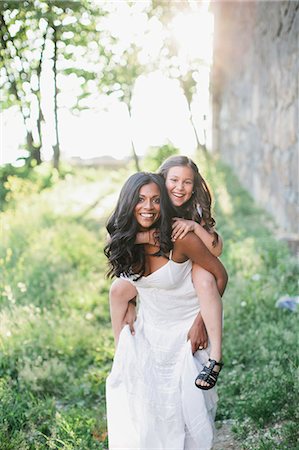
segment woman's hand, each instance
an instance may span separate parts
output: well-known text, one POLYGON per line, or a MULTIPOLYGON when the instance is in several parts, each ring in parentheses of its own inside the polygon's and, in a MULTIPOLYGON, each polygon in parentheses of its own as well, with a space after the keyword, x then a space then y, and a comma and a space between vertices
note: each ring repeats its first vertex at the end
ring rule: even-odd
POLYGON ((200 225, 194 221, 179 218, 175 218, 173 219, 172 232, 172 239, 174 242, 177 238, 181 239, 186 236, 187 232, 194 231, 196 226, 200 225))
POLYGON ((194 321, 189 331, 187 336, 188 340, 190 339, 193 355, 197 350, 201 350, 207 348, 208 344, 208 336, 206 330, 206 328, 204 322, 200 313, 199 313, 195 320, 194 321))
POLYGON ((136 334, 135 333, 134 327, 134 323, 136 319, 137 314, 136 313, 136 307, 134 303, 129 302, 128 305, 128 307, 125 315, 123 321, 122 327, 123 327, 128 324, 132 335, 136 334))

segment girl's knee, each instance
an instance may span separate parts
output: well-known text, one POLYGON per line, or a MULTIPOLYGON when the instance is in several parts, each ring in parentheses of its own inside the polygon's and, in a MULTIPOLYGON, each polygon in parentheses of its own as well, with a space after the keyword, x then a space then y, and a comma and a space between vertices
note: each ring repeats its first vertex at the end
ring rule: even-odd
POLYGON ((110 302, 117 301, 122 301, 127 302, 131 299, 135 297, 137 294, 137 292, 134 286, 128 281, 119 278, 115 280, 114 280, 110 288, 109 295, 110 302))
POLYGON ((213 289, 217 287, 216 282, 214 275, 209 272, 201 267, 197 265, 193 265, 192 273, 192 277, 193 283, 200 286, 201 288, 208 289, 213 289))

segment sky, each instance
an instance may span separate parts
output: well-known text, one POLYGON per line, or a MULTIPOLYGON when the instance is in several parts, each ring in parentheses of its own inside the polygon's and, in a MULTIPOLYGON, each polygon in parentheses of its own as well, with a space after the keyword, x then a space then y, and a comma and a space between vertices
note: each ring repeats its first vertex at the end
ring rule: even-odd
MULTIPOLYGON (((130 120, 126 106, 113 97, 105 98, 96 93, 89 101, 89 109, 81 112, 79 116, 73 115, 70 110, 79 87, 77 78, 71 75, 60 79, 61 88, 59 116, 60 124, 60 139, 62 158, 68 158, 75 156, 86 158, 108 155, 121 159, 131 154, 131 136, 137 152, 141 156, 152 146, 158 146, 170 142, 184 153, 190 155, 194 152, 196 144, 194 133, 190 121, 188 107, 177 80, 168 78, 158 70, 147 75, 138 78, 135 85, 132 106, 132 120, 130 120)), ((212 57, 213 16, 204 8, 190 13, 177 15, 171 25, 178 48, 181 65, 187 64, 190 59, 200 57, 211 65, 212 57)), ((2 142, 1 163, 13 162, 20 154, 20 147, 24 141, 25 133, 20 115, 15 107, 0 112, 2 142)), ((203 126, 208 127, 211 120, 209 105, 209 67, 201 67, 198 72, 198 89, 192 105, 193 116, 199 136, 203 143, 203 126), (203 122, 203 115, 208 116, 208 121, 203 122)), ((43 126, 44 133, 43 159, 52 158, 52 145, 56 139, 51 133, 53 121, 53 114, 51 104, 53 96, 53 87, 47 76, 45 71, 41 82, 48 96, 44 96, 42 106, 46 122, 43 126)), ((109 27, 122 37, 122 42, 128 38, 128 21, 131 20, 129 28, 140 40, 144 35, 140 18, 126 17, 126 10, 122 8, 111 17, 109 27)), ((161 44, 162 32, 153 19, 151 38, 143 43, 145 58, 149 55, 154 57, 161 44)))

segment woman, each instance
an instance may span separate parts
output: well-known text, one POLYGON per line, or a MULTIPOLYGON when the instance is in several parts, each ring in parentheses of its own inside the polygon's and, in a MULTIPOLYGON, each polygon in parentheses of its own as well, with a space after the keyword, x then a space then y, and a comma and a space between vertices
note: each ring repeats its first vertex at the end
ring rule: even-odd
MULTIPOLYGON (((173 243, 171 239, 171 219, 174 213, 168 197, 163 178, 157 174, 137 173, 129 178, 122 189, 116 208, 107 225, 111 240, 104 250, 110 265, 110 275, 126 277, 138 291, 140 305, 135 326, 135 336, 131 335, 129 327, 124 327, 121 332, 111 373, 107 380, 107 409, 109 448, 144 449, 210 449, 212 444, 213 426, 217 397, 214 389, 207 391, 196 389, 193 379, 209 359, 206 351, 196 352, 193 357, 190 344, 187 340, 188 331, 199 313, 199 303, 191 280, 192 260, 214 274, 219 292, 223 292, 228 279, 224 267, 207 249, 200 239, 192 232, 173 243), (137 232, 152 229, 159 229, 159 247, 150 244, 136 245, 137 232)), ((213 373, 217 376, 216 361, 212 361, 213 373)))
MULTIPOLYGON (((222 248, 222 240, 214 230, 215 222, 211 214, 211 194, 205 181, 199 172, 197 165, 189 158, 185 156, 174 156, 167 159, 161 166, 158 171, 164 178, 169 197, 175 210, 176 217, 173 222, 172 236, 173 240, 182 239, 189 231, 194 231, 214 256, 220 256, 222 248)), ((193 353, 199 349, 206 348, 208 344, 207 333, 210 341, 210 355, 213 360, 220 361, 222 357, 222 302, 213 276, 201 267, 193 264, 192 278, 200 303, 201 312, 189 333, 193 353)), ((134 287, 127 281, 120 278, 113 283, 110 290, 110 299, 111 315, 116 343, 121 329, 124 323, 129 323, 134 334, 134 326, 135 312, 131 304, 128 309, 128 303, 136 294, 134 287)), ((211 383, 207 381, 209 377, 209 368, 207 367, 199 376, 197 380, 198 388, 207 389, 214 387, 215 381, 210 378, 211 383)), ((138 233, 136 243, 146 243, 153 242, 152 236, 156 230, 152 230, 142 233, 138 233)))

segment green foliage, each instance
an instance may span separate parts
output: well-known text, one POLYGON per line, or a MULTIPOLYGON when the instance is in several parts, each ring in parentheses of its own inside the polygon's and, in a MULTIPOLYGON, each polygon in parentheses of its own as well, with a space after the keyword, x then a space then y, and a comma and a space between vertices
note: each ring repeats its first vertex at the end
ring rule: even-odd
MULTIPOLYGON (((1 450, 31 450, 51 448, 90 450, 107 448, 107 438, 105 412, 105 379, 110 369, 114 350, 109 318, 108 295, 109 284, 104 275, 106 266, 102 250, 105 238, 104 223, 112 204, 116 201, 116 190, 127 176, 127 172, 105 172, 94 169, 70 174, 39 194, 34 192, 15 198, 14 208, 7 208, 1 215, 1 228, 5 231, 0 247, 1 284, 0 343, 0 428, 1 450), (97 193, 101 193, 95 209, 89 209, 97 193)), ((269 217, 256 207, 229 170, 213 160, 205 159, 199 163, 201 172, 209 182, 215 194, 215 210, 218 230, 224 239, 223 261, 230 275, 229 286, 224 298, 225 319, 224 340, 224 366, 218 385, 219 399, 218 419, 230 418, 236 420, 234 429, 245 450, 295 449, 297 436, 296 415, 298 384, 296 376, 297 333, 297 314, 275 308, 275 300, 283 294, 297 294, 298 267, 285 246, 274 239, 265 225, 269 223, 269 217)))
POLYGON ((164 161, 169 157, 175 155, 179 153, 179 150, 170 144, 166 144, 162 146, 155 148, 150 148, 147 152, 146 154, 143 162, 144 170, 153 171, 153 172, 157 170, 159 168, 163 161, 164 161))
MULTIPOLYGON (((0 338, 1 342, 0 369, 0 427, 1 449, 37 449, 54 448, 77 449, 97 449, 106 447, 106 432, 104 398, 105 380, 110 369, 113 352, 113 342, 111 332, 107 297, 109 284, 105 279, 105 261, 102 251, 104 231, 94 219, 78 216, 78 208, 66 210, 61 204, 68 203, 75 190, 93 191, 96 179, 98 191, 103 193, 103 202, 106 194, 114 188, 113 183, 121 176, 112 172, 104 180, 102 171, 75 177, 70 175, 42 193, 32 193, 26 197, 16 197, 14 208, 1 213, 2 229, 6 231, 0 245, 0 262, 2 274, 0 286, 1 322, 0 338)), ((83 211, 89 199, 88 195, 81 204, 83 211)))
POLYGON ((59 178, 63 178, 72 171, 66 166, 62 166, 59 174, 49 163, 44 163, 38 166, 32 163, 31 165, 26 164, 21 167, 16 167, 10 164, 7 164, 0 167, 0 204, 2 210, 18 201, 27 197, 31 194, 40 192, 44 189, 50 188, 57 182, 59 178))
MULTIPOLYGON (((41 161, 42 131, 42 124, 45 119, 42 105, 44 98, 48 99, 45 93, 48 88, 48 83, 44 87, 41 81, 41 74, 45 72, 47 79, 52 78, 55 83, 53 108, 56 118, 60 99, 57 93, 60 88, 55 82, 71 72, 74 78, 76 72, 80 92, 74 101, 77 111, 80 106, 78 102, 88 89, 88 81, 96 79, 99 69, 91 70, 81 61, 91 61, 95 50, 99 54, 104 53, 101 43, 98 21, 103 14, 100 7, 96 3, 85 0, 75 1, 65 1, 54 0, 50 2, 40 0, 12 1, 1 1, 0 18, 0 39, 1 43, 0 58, 2 102, 2 108, 8 108, 12 106, 21 114, 26 131, 26 139, 25 146, 29 154, 28 161, 35 159, 39 165, 41 161), (56 78, 58 66, 60 77, 56 78), (80 65, 80 72, 75 71, 80 65)), ((59 159, 58 130, 57 122, 53 120, 53 125, 57 143, 53 148, 55 155, 55 163, 57 168, 59 159)))

